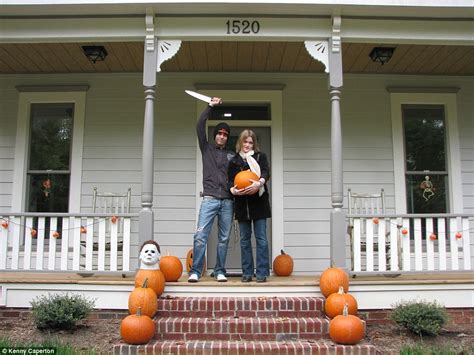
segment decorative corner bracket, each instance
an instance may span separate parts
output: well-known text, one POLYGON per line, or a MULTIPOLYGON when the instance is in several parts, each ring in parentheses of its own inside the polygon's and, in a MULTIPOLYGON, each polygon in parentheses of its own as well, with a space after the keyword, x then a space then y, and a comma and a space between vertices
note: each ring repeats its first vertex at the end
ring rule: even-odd
POLYGON ((146 29, 145 41, 146 51, 149 52, 153 52, 155 49, 154 40, 155 36, 155 32, 154 19, 155 18, 154 14, 151 10, 147 10, 145 21, 146 29))
POLYGON ((309 54, 316 60, 322 63, 325 67, 325 72, 328 73, 329 71, 329 64, 328 45, 328 41, 305 41, 305 47, 309 54))
POLYGON ((341 16, 336 15, 332 17, 332 42, 331 51, 334 53, 340 52, 341 48, 341 16))
POLYGON ((182 40, 158 40, 157 66, 157 72, 161 72, 161 64, 162 64, 167 60, 171 58, 177 53, 180 48, 182 40))

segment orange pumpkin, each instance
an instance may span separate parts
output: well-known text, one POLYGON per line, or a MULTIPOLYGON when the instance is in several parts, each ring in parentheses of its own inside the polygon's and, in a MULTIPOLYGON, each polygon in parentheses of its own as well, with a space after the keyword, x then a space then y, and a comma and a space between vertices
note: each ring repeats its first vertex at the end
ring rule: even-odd
POLYGON ((344 307, 343 314, 337 316, 330 321, 329 326, 329 334, 332 340, 337 343, 350 345, 357 344, 365 335, 365 325, 363 321, 356 316, 348 314, 348 307, 346 304, 344 307))
POLYGON ((183 271, 183 267, 181 262, 179 258, 175 256, 172 256, 168 254, 167 256, 162 256, 160 260, 160 268, 167 282, 173 282, 177 281, 181 276, 183 271))
POLYGON ((152 289, 156 294, 157 298, 163 293, 165 286, 165 279, 163 273, 159 270, 155 270, 139 269, 136 274, 135 279, 135 287, 139 287, 143 284, 145 279, 148 279, 148 287, 152 289))
MULTIPOLYGON (((193 261, 193 249, 190 249, 187 254, 186 259, 186 269, 188 273, 189 273, 192 267, 193 261)), ((207 267, 206 257, 204 256, 203 268, 202 273, 203 275, 206 271, 207 267)))
POLYGON ((151 318, 145 315, 142 315, 139 308, 136 314, 130 315, 123 319, 121 323, 120 330, 120 334, 122 338, 126 343, 135 345, 148 343, 153 337, 155 332, 155 324, 151 318))
POLYGON ((255 173, 250 170, 240 171, 235 177, 234 180, 234 184, 238 189, 242 189, 247 187, 251 185, 253 183, 252 182, 248 180, 251 179, 257 181, 259 180, 259 178, 255 173))
POLYGON ((293 268, 294 264, 293 259, 290 255, 286 254, 282 248, 281 253, 281 254, 276 257, 273 262, 273 270, 276 275, 281 276, 289 276, 293 272, 293 268))
POLYGON ((337 293, 333 293, 329 296, 325 302, 325 312, 328 317, 333 318, 339 315, 343 314, 344 307, 347 303, 348 309, 348 314, 355 315, 357 314, 358 306, 356 299, 349 293, 345 293, 342 285, 337 293))
POLYGON ((152 318, 155 314, 157 310, 158 305, 157 296, 155 292, 150 288, 148 288, 148 279, 145 279, 141 287, 136 287, 131 293, 128 300, 128 309, 130 314, 136 314, 139 308, 141 309, 141 313, 152 318))
POLYGON ((337 292, 342 285, 345 292, 348 292, 349 288, 349 279, 347 273, 343 270, 339 268, 335 267, 330 267, 324 271, 321 275, 319 283, 322 294, 327 298, 331 294, 337 292))

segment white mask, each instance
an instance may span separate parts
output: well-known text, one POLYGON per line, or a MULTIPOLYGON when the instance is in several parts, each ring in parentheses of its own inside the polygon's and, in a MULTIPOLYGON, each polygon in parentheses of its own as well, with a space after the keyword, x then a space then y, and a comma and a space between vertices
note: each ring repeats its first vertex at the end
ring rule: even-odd
POLYGON ((157 248, 154 244, 145 244, 142 249, 140 253, 140 269, 156 270, 159 269, 159 264, 160 256, 161 256, 157 248))

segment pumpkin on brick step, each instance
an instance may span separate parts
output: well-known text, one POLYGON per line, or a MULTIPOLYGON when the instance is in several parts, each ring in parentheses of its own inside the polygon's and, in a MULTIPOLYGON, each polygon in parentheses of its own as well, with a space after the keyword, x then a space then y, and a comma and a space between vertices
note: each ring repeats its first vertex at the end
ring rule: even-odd
POLYGON ((347 273, 343 270, 339 268, 335 267, 328 268, 321 274, 319 282, 321 292, 326 298, 333 293, 338 292, 341 285, 346 293, 349 289, 349 279, 347 273))
POLYGON ((234 184, 238 189, 242 189, 247 187, 251 185, 252 183, 253 182, 249 180, 253 180, 257 181, 260 179, 259 178, 255 173, 250 170, 240 171, 235 177, 234 180, 234 184))
POLYGON ((358 306, 356 299, 349 293, 345 293, 342 285, 337 293, 333 293, 326 299, 325 304, 325 312, 328 317, 333 318, 339 315, 343 314, 344 307, 347 303, 348 309, 348 314, 355 315, 357 314, 358 306))
POLYGON ((351 345, 356 344, 365 336, 365 325, 363 321, 356 316, 348 314, 348 308, 347 303, 344 307, 343 314, 337 316, 330 321, 329 326, 329 334, 331 339, 335 342, 341 344, 351 345))
POLYGON ((155 332, 155 324, 153 320, 148 316, 140 314, 142 310, 138 309, 137 313, 128 316, 122 320, 120 327, 120 334, 122 338, 126 343, 135 345, 144 344, 148 343, 153 337, 155 332))
POLYGON ((139 309, 141 309, 141 314, 146 315, 152 318, 155 314, 158 306, 157 295, 152 289, 148 287, 148 279, 145 279, 141 287, 136 287, 131 293, 128 300, 128 309, 130 314, 136 314, 139 309))
POLYGON ((273 269, 274 273, 278 276, 289 276, 293 272, 293 268, 294 264, 293 259, 290 255, 286 254, 282 248, 281 253, 281 254, 276 257, 273 262, 273 269))
POLYGON ((142 247, 140 249, 140 268, 137 272, 135 278, 135 287, 141 287, 146 279, 148 279, 148 287, 154 290, 158 298, 163 293, 165 286, 165 279, 163 273, 159 269, 160 249, 159 244, 152 240, 150 240, 143 243, 142 247))
MULTIPOLYGON (((193 249, 191 249, 187 252, 186 261, 186 269, 188 273, 189 273, 192 267, 193 261, 193 249)), ((205 273, 207 268, 206 262, 206 258, 204 255, 203 268, 201 275, 205 273)))
POLYGON ((181 262, 179 258, 175 256, 170 255, 168 251, 168 255, 161 257, 159 265, 162 272, 167 282, 173 282, 177 281, 181 276, 183 271, 183 267, 181 262))

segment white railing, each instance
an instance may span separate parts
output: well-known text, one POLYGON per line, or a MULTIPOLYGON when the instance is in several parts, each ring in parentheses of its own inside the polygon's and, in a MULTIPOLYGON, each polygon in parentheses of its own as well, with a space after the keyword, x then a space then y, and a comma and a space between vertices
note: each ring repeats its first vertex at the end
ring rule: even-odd
POLYGON ((130 271, 131 222, 138 214, 83 214, 53 213, 21 213, 0 215, 0 270, 19 270, 93 272, 98 271, 130 271))
POLYGON ((474 227, 474 215, 433 214, 429 215, 364 215, 352 214, 347 216, 349 222, 348 233, 350 238, 351 250, 352 271, 356 272, 391 271, 446 271, 471 270, 471 254, 470 235, 474 227))

